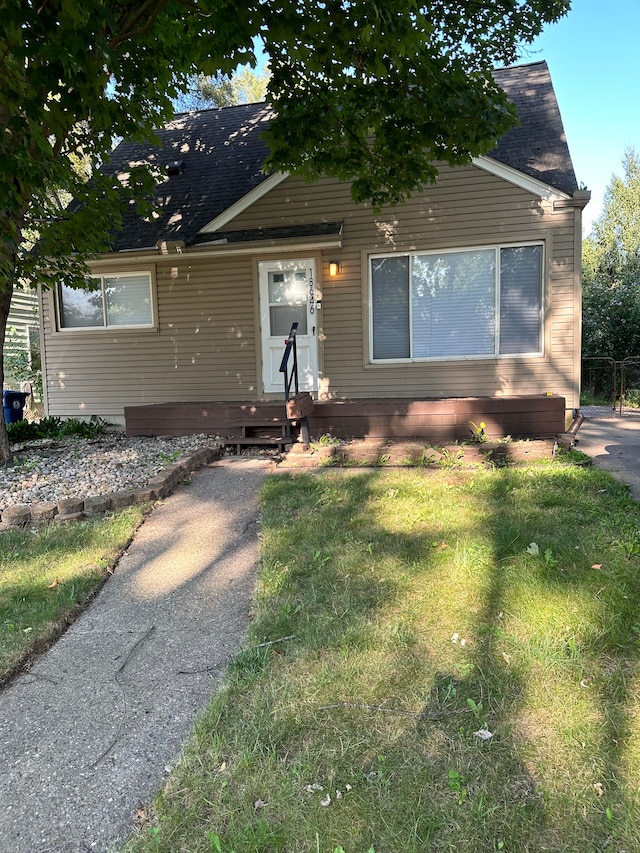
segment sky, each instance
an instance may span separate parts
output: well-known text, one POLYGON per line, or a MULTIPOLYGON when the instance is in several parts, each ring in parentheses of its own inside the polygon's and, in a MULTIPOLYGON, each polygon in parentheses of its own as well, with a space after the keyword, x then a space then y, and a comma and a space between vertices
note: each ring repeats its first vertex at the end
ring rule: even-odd
POLYGON ((613 175, 623 176, 622 159, 626 147, 634 147, 640 156, 640 0, 572 0, 572 10, 556 24, 548 26, 523 55, 520 62, 547 60, 559 105, 578 182, 591 191, 591 200, 583 214, 583 233, 587 236, 593 222, 601 212, 604 193, 613 175))

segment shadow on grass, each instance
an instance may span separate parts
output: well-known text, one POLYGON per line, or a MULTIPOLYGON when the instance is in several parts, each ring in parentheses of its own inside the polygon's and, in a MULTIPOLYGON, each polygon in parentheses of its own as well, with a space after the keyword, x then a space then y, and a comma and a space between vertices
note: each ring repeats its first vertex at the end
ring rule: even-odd
POLYGON ((640 849, 637 794, 640 736, 638 726, 639 550, 640 513, 623 488, 593 469, 551 466, 528 470, 464 471, 337 471, 270 478, 263 490, 263 569, 252 637, 230 671, 228 687, 203 720, 181 776, 166 796, 162 818, 168 842, 147 849, 169 850, 178 832, 184 849, 202 850, 203 827, 213 825, 223 853, 332 852, 341 845, 347 853, 422 853, 426 851, 616 851, 640 849), (182 793, 190 773, 197 775, 188 804, 182 793))

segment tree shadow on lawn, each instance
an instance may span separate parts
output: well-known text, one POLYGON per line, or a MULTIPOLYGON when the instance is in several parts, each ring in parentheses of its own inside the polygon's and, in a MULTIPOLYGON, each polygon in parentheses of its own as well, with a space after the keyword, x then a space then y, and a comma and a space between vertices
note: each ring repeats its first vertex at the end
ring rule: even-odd
POLYGON ((202 723, 195 749, 211 748, 225 767, 225 792, 242 785, 243 803, 211 790, 210 770, 202 783, 208 812, 227 848, 237 852, 335 850, 340 844, 347 853, 433 851, 582 851, 638 849, 637 769, 640 749, 635 678, 640 619, 637 551, 640 511, 621 486, 593 470, 566 468, 443 473, 436 479, 427 472, 328 472, 273 478, 265 484, 263 516, 263 571, 253 639, 231 669, 231 690, 202 723), (606 554, 611 565, 598 568, 598 554, 606 554))

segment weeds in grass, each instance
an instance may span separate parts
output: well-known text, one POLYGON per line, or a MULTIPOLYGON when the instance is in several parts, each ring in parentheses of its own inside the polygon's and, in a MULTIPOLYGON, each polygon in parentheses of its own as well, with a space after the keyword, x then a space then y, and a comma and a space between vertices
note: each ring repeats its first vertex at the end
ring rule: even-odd
POLYGON ((182 450, 175 450, 177 451, 169 452, 161 451, 157 453, 155 458, 157 462, 163 465, 169 465, 176 461, 176 460, 180 458, 183 452, 182 450))
POLYGON ((446 468, 451 468, 460 467, 463 463, 464 450, 460 449, 450 450, 448 448, 444 448, 441 452, 441 457, 436 463, 439 467, 446 468))
POLYGON ((193 741, 157 803, 153 841, 144 832, 130 844, 130 851, 269 853, 396 853, 506 851, 640 850, 640 572, 631 546, 640 530, 640 511, 623 487, 595 469, 556 463, 521 469, 372 470, 277 476, 266 481, 262 494, 263 540, 261 576, 253 621, 245 647, 228 672, 225 686, 198 724, 193 741))
POLYGON ((483 420, 479 424, 473 423, 475 422, 470 422, 471 432, 472 436, 472 440, 477 443, 484 443, 488 441, 488 437, 486 433, 486 424, 483 420))

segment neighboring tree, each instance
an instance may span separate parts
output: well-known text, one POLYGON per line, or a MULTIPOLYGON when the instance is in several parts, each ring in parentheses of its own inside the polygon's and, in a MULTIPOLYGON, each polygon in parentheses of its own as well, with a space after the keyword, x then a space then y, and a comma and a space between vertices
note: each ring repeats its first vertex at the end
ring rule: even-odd
MULTIPOLYGON (((379 205, 399 202, 437 177, 436 161, 459 166, 488 151, 515 120, 514 112, 491 75, 495 65, 513 62, 520 44, 531 42, 546 24, 568 12, 570 0, 434 0, 421 4, 415 0, 339 0, 323 4, 312 0, 32 0, 0 0, 0 352, 3 344, 12 289, 18 278, 38 279, 47 287, 62 279, 82 287, 88 258, 108 248, 108 233, 119 226, 122 201, 149 199, 154 179, 144 168, 134 169, 120 181, 95 170, 109 155, 113 137, 147 140, 172 111, 172 101, 194 73, 231 75, 238 64, 256 65, 254 39, 261 39, 271 63, 268 96, 277 114, 265 136, 271 152, 264 168, 290 170, 312 181, 324 173, 352 182, 353 199, 379 205), (91 165, 93 179, 84 183, 72 168, 69 155, 79 153, 91 165), (77 199, 72 211, 61 213, 54 199, 63 191, 77 199), (34 230, 38 236, 37 251, 25 252, 27 238, 34 230)), ((0 420, 0 462, 10 455, 4 422, 0 420)))
POLYGON ((619 360, 632 356, 640 356, 640 160, 634 150, 630 148, 625 151, 623 161, 624 177, 614 176, 606 192, 602 213, 594 225, 592 233, 583 243, 583 353, 585 357, 607 356, 619 360))
POLYGON ((221 108, 241 104, 254 103, 265 101, 270 75, 268 69, 261 72, 254 71, 250 66, 243 66, 241 70, 230 76, 219 73, 214 76, 198 74, 190 79, 188 90, 176 99, 175 105, 178 112, 183 112, 216 107, 221 108))

